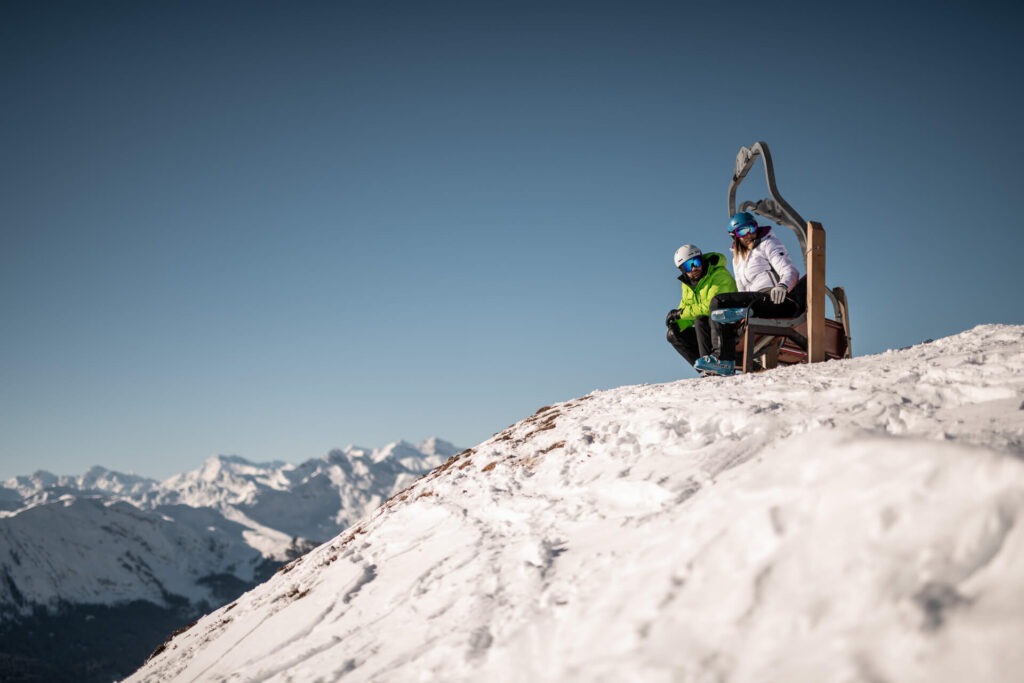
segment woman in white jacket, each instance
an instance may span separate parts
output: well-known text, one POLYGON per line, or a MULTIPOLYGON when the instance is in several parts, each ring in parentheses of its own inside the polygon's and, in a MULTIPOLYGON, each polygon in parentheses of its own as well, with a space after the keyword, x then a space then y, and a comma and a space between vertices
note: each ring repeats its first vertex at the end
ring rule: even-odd
POLYGON ((753 215, 747 212, 740 212, 731 217, 729 234, 733 237, 732 256, 733 268, 738 292, 720 294, 711 300, 711 335, 714 354, 698 359, 693 365, 697 369, 712 374, 731 375, 735 372, 736 325, 749 314, 756 317, 777 318, 795 317, 804 309, 803 296, 791 294, 800 279, 799 272, 791 260, 783 243, 771 233, 771 227, 758 225, 753 215))

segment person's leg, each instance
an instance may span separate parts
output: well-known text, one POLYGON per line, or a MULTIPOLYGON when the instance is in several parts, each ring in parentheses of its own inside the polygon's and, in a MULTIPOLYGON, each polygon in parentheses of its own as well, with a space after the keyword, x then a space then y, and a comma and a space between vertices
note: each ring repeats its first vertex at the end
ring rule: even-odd
POLYGON ((800 301, 789 297, 780 304, 773 304, 770 300, 767 292, 735 292, 716 295, 710 303, 710 311, 727 308, 745 308, 750 307, 751 317, 776 318, 789 318, 798 316, 802 311, 802 305, 800 301))
POLYGON ((790 318, 800 316, 801 308, 800 303, 791 299, 787 299, 780 304, 774 304, 766 298, 761 300, 755 300, 751 306, 751 314, 753 317, 770 318, 790 318))
POLYGON ((677 352, 681 355, 692 365, 696 359, 701 356, 696 332, 692 326, 681 332, 677 326, 673 324, 667 329, 667 339, 677 352))
POLYGON ((745 308, 754 301, 767 297, 766 293, 756 292, 732 292, 717 294, 711 301, 709 305, 710 311, 726 308, 745 308))
MULTIPOLYGON (((710 321, 710 337, 712 353, 718 360, 736 361, 736 323, 721 323, 710 321)), ((710 311, 726 308, 744 308, 763 297, 763 294, 756 292, 733 292, 716 295, 710 303, 710 311)))
POLYGON ((712 343, 711 322, 709 316, 698 316, 694 321, 693 329, 694 329, 698 347, 698 351, 700 356, 712 355, 715 351, 712 343))
MULTIPOLYGON (((800 314, 800 303, 789 299, 780 304, 773 304, 765 292, 736 292, 720 294, 713 298, 709 306, 712 311, 725 308, 749 308, 751 317, 772 318, 791 318, 800 314)), ((719 323, 711 320, 711 342, 717 359, 727 361, 735 361, 738 323, 719 323)))
POLYGON ((722 323, 712 322, 711 337, 713 354, 718 360, 735 361, 736 357, 736 332, 738 325, 737 323, 722 323))

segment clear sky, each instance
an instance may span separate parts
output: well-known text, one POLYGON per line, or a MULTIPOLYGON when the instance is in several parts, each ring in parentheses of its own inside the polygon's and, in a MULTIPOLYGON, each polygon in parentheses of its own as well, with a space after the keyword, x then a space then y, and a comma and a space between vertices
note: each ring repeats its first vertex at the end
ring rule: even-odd
MULTIPOLYGON (((727 188, 738 149, 762 139, 771 145, 781 194, 807 219, 823 222, 829 237, 828 281, 848 290, 855 354, 875 353, 993 322, 1024 323, 1019 274, 1024 249, 1019 152, 1024 11, 1019 3, 630 2, 3 2, 0 14, 0 478, 42 469, 73 475, 95 464, 160 478, 195 467, 213 452, 298 462, 350 443, 372 446, 435 435, 468 447, 543 406, 605 388, 695 376, 664 340, 664 316, 680 299, 672 253, 684 242, 727 251, 727 188)), ((766 196, 760 164, 743 187, 742 200, 766 196)))

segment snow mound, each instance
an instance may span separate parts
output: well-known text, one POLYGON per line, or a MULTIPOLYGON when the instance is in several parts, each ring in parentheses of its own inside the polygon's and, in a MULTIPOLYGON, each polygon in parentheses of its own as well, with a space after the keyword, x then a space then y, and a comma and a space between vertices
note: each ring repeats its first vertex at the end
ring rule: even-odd
POLYGON ((910 681, 1012 681, 1024 668, 1024 392, 1024 327, 990 325, 903 351, 747 376, 625 387, 550 406, 448 461, 327 544, 283 568, 274 578, 171 639, 131 680, 357 680, 910 681))

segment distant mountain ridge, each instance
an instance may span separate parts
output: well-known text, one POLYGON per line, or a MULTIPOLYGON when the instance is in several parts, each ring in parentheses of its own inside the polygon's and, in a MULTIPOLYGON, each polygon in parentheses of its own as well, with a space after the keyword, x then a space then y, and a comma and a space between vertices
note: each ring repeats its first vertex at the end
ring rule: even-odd
MULTIPOLYGON (((268 577, 281 564, 332 538, 395 493, 461 450, 447 442, 433 437, 415 445, 400 441, 378 449, 350 446, 295 465, 281 462, 256 463, 238 456, 214 455, 195 469, 161 481, 95 467, 79 476, 60 476, 41 471, 0 482, 0 629, 7 632, 0 655, 6 654, 13 632, 44 613, 49 621, 87 606, 118 609, 145 604, 189 618, 219 606, 268 577)), ((137 663, 132 666, 103 672, 125 676, 137 663)), ((15 654, 32 657, 32 651, 15 654)))
POLYGON ((132 474, 127 474, 109 470, 95 465, 82 475, 74 476, 60 476, 41 470, 26 476, 17 476, 0 483, 0 511, 10 511, 50 501, 67 494, 111 495, 115 496, 136 497, 159 487, 159 481, 132 474))

